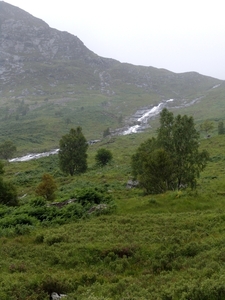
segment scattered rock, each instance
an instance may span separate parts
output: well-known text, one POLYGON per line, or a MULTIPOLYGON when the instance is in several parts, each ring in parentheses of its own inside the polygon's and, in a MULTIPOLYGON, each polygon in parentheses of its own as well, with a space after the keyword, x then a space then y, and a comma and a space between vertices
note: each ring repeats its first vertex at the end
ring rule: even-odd
POLYGON ((132 180, 128 180, 126 188, 130 189, 133 188, 137 187, 139 183, 138 181, 132 180))
POLYGON ((55 206, 59 208, 61 208, 69 204, 77 201, 77 199, 68 199, 70 200, 66 200, 62 202, 54 202, 49 204, 49 206, 55 206))
POLYGON ((51 300, 58 300, 64 297, 66 297, 66 295, 64 294, 59 294, 55 292, 52 292, 51 296, 51 300))
POLYGON ((99 204, 96 206, 94 206, 89 209, 88 214, 90 214, 97 211, 101 211, 106 209, 109 207, 105 204, 99 204))

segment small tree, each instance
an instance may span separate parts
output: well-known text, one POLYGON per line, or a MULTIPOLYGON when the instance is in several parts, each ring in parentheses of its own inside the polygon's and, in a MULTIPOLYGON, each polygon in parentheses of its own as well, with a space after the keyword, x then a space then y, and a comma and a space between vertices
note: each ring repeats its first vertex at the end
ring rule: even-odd
POLYGON ((55 192, 57 188, 57 187, 52 176, 49 174, 44 174, 42 177, 42 181, 38 186, 36 189, 36 194, 43 197, 47 200, 54 200, 55 198, 55 192))
POLYGON ((87 155, 86 153, 88 148, 88 144, 82 132, 82 128, 81 127, 77 127, 77 129, 71 129, 69 133, 63 136, 60 141, 59 160, 60 167, 62 171, 73 176, 76 172, 77 174, 85 172, 87 169, 87 155))
POLYGON ((225 130, 223 121, 220 121, 218 124, 218 134, 220 135, 225 134, 225 130))
POLYGON ((18 204, 18 199, 17 192, 15 187, 12 183, 8 182, 5 182, 0 176, 0 203, 5 205, 12 206, 17 206, 18 204))
POLYGON ((111 129, 107 128, 103 131, 103 138, 108 137, 106 136, 110 135, 110 130, 111 129))
POLYGON ((200 126, 200 130, 204 132, 205 132, 206 136, 208 135, 209 131, 211 131, 214 127, 214 126, 213 122, 209 121, 210 120, 205 120, 200 126))
POLYGON ((4 165, 2 161, 0 161, 0 204, 2 204, 10 206, 17 206, 18 204, 18 200, 17 191, 15 187, 12 183, 4 181, 1 175, 3 175, 5 171, 4 170, 4 165))
POLYGON ((154 193, 162 193, 168 190, 171 186, 171 182, 173 182, 174 176, 173 163, 170 156, 168 154, 164 149, 158 149, 150 153, 150 155, 146 156, 143 163, 143 171, 139 177, 140 186, 144 188, 144 189, 147 194, 154 193))
POLYGON ((3 162, 1 160, 0 163, 0 175, 3 175, 5 173, 4 166, 3 162))
POLYGON ((6 141, 1 144, 0 145, 0 158, 3 159, 7 160, 13 157, 13 156, 16 151, 17 150, 15 145, 12 141, 8 140, 9 141, 6 141))
POLYGON ((158 130, 158 134, 156 139, 151 139, 143 143, 132 157, 132 171, 134 176, 138 179, 141 186, 143 186, 147 193, 159 193, 168 190, 178 189, 182 186, 188 186, 192 188, 196 188, 196 178, 198 178, 200 173, 205 167, 209 156, 206 150, 199 152, 199 134, 195 128, 193 118, 185 115, 183 116, 179 115, 175 117, 167 109, 163 109, 160 115, 160 126, 158 130))
POLYGON ((98 150, 96 155, 95 158, 97 165, 104 166, 109 163, 112 159, 113 156, 112 155, 111 151, 103 148, 102 148, 98 150))
POLYGON ((137 150, 135 154, 132 155, 131 164, 132 169, 132 173, 136 179, 137 178, 138 178, 141 173, 142 175, 145 171, 144 172, 145 166, 145 162, 147 161, 150 154, 157 149, 157 142, 155 138, 151 138, 142 143, 137 150))

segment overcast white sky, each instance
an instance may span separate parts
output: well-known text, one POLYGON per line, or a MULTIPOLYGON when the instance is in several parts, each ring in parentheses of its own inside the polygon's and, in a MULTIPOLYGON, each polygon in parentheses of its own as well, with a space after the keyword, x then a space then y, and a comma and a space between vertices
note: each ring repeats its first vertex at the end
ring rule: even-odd
POLYGON ((152 66, 158 68, 164 68, 177 73, 192 71, 225 80, 225 27, 224 0, 132 0, 60 0, 5 0, 5 1, 22 9, 43 20, 54 28, 72 33, 82 40, 86 46, 100 56, 117 59, 122 62, 126 62, 138 65, 152 66))

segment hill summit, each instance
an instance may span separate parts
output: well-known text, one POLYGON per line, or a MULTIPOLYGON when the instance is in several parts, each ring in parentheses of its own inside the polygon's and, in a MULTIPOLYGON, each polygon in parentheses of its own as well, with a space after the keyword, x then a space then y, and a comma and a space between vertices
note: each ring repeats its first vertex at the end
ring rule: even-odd
POLYGON ((69 33, 50 28, 48 24, 19 8, 0 0, 0 95, 7 98, 24 97, 52 97, 56 98, 71 94, 78 89, 80 93, 88 93, 95 92, 106 95, 111 96, 124 91, 130 92, 132 86, 132 94, 135 90, 141 93, 146 93, 155 94, 163 98, 182 98, 187 97, 194 92, 201 93, 220 83, 220 80, 198 74, 194 72, 178 74, 162 69, 127 64, 111 59, 101 57, 89 50, 79 38, 69 33))

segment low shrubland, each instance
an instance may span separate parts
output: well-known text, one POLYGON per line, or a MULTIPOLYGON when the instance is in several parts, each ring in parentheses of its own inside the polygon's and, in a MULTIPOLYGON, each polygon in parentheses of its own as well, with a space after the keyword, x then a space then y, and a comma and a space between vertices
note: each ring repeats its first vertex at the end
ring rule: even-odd
POLYGON ((225 299, 225 286, 224 282, 225 260, 224 232, 225 224, 224 204, 225 186, 225 158, 224 154, 225 138, 223 135, 202 140, 200 147, 210 153, 210 161, 198 180, 196 190, 187 189, 170 191, 160 194, 145 195, 140 188, 126 188, 127 181, 132 179, 130 163, 131 156, 138 146, 138 140, 142 137, 118 137, 114 143, 105 143, 105 140, 88 148, 88 169, 86 173, 76 176, 65 176, 59 169, 57 155, 28 162, 6 164, 4 177, 17 187, 19 206, 0 205, 0 261, 1 269, 0 280, 1 284, 0 299, 42 300, 49 299, 50 292, 65 293, 68 299, 90 300, 111 299, 127 300, 142 299, 193 299, 225 299), (54 203, 34 194, 45 173, 51 174, 57 186, 54 203), (103 167, 97 166, 95 160, 96 151, 103 147, 112 152, 113 156, 111 163, 103 167), (101 204, 104 210, 91 209, 101 204))

